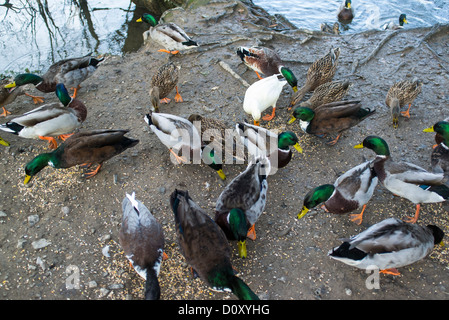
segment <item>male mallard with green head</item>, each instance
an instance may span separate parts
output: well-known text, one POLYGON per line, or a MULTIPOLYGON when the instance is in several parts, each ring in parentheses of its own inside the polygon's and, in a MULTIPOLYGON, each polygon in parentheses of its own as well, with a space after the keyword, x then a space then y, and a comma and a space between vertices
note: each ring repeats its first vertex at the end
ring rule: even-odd
MULTIPOLYGON (((12 83, 5 85, 5 88, 11 88, 28 84, 33 84, 40 91, 45 93, 54 92, 56 89, 57 84, 62 83, 69 88, 73 88, 74 90, 72 97, 75 98, 82 82, 92 75, 97 68, 99 63, 104 60, 104 58, 98 59, 89 55, 83 56, 85 57, 72 58, 61 60, 51 65, 46 73, 42 76, 30 73, 20 74, 15 77, 12 83)), ((32 97, 35 103, 43 102, 42 97, 36 97, 26 94, 32 97)))
POLYGON ((332 184, 325 184, 317 187, 308 192, 305 197, 303 202, 303 206, 300 214, 298 214, 298 219, 304 217, 309 210, 322 203, 329 212, 336 214, 345 214, 362 207, 361 213, 357 214, 351 214, 351 220, 357 224, 361 224, 366 206, 373 194, 375 188, 378 182, 377 176, 372 166, 372 161, 367 161, 352 168, 343 174, 332 184))
POLYGON ((437 173, 444 173, 446 177, 449 173, 449 122, 445 121, 439 121, 432 126, 423 130, 425 132, 436 132, 435 139, 438 144, 434 148, 431 155, 431 162, 432 172, 437 173))
POLYGON ((57 143, 54 137, 55 135, 64 140, 73 133, 75 129, 81 126, 87 116, 87 108, 79 99, 75 99, 70 96, 64 84, 61 83, 56 86, 55 92, 61 103, 58 102, 46 104, 42 106, 25 113, 21 116, 15 118, 4 124, 0 125, 0 130, 15 134, 22 138, 35 139, 40 139, 49 141, 51 149, 57 149, 57 143))
POLYGON ((293 73, 289 68, 285 67, 282 61, 277 52, 269 48, 263 47, 240 47, 236 50, 238 55, 246 66, 255 71, 259 79, 263 79, 261 78, 260 73, 267 77, 277 74, 282 75, 292 88, 295 93, 297 90, 297 79, 293 73))
POLYGON ((216 202, 215 215, 215 222, 222 228, 229 240, 238 240, 238 250, 240 258, 246 258, 247 254, 246 245, 246 238, 256 240, 255 224, 265 209, 268 186, 267 177, 270 172, 270 164, 265 155, 253 160, 248 164, 247 168, 231 181, 222 192, 216 202))
POLYGON ((179 51, 188 49, 193 48, 198 46, 197 42, 193 41, 186 33, 183 29, 174 23, 165 23, 159 24, 155 17, 148 13, 144 13, 141 18, 138 19, 137 22, 141 22, 143 21, 147 23, 151 26, 149 30, 143 33, 144 41, 150 38, 165 48, 157 51, 164 52, 175 54, 179 53, 179 51))
POLYGON ((231 249, 224 233, 220 228, 199 205, 195 203, 189 195, 187 191, 175 190, 170 197, 170 204, 174 214, 175 227, 179 247, 182 254, 188 263, 205 283, 214 290, 231 292, 237 296, 240 300, 259 300, 256 294, 239 278, 234 273, 231 262, 231 249))
POLYGON ((161 265, 163 259, 168 258, 164 251, 164 236, 162 226, 151 213, 149 209, 140 201, 135 198, 135 194, 133 191, 132 195, 127 194, 122 202, 122 209, 123 213, 121 227, 119 233, 119 241, 126 257, 136 271, 145 281, 145 291, 144 295, 146 300, 159 300, 160 296, 160 287, 158 277, 161 265))
POLYGON ((354 9, 352 8, 352 4, 351 0, 343 0, 343 2, 340 8, 338 15, 337 15, 340 22, 345 23, 349 23, 353 20, 354 16, 354 9))
POLYGON ((305 133, 317 135, 336 133, 338 134, 336 138, 328 142, 328 144, 332 145, 336 144, 340 137, 342 132, 358 124, 365 119, 373 114, 375 111, 368 108, 362 108, 360 101, 354 100, 347 101, 339 101, 319 106, 315 110, 305 107, 296 107, 289 122, 289 124, 293 123, 296 119, 299 119, 301 128, 305 133))
POLYGON ((423 203, 436 203, 446 201, 449 197, 449 188, 443 184, 444 173, 432 173, 414 164, 404 161, 394 161, 391 156, 387 142, 383 139, 377 136, 369 136, 364 139, 362 143, 355 146, 354 148, 368 148, 376 153, 376 157, 373 161, 373 167, 382 185, 391 192, 396 195, 407 199, 416 205, 415 217, 408 217, 406 221, 415 224, 419 217, 420 205, 423 203))
POLYGON ((39 155, 25 165, 26 177, 24 183, 28 184, 34 176, 47 166, 49 165, 57 169, 69 168, 78 165, 83 165, 86 169, 84 175, 85 178, 90 178, 97 174, 102 166, 103 162, 123 152, 127 149, 135 146, 140 140, 131 139, 124 136, 129 130, 94 130, 76 133, 71 136, 55 150, 49 153, 44 153, 39 155), (95 169, 90 168, 94 164, 98 164, 95 169))
POLYGON ((400 14, 398 21, 399 21, 399 24, 397 24, 392 21, 383 25, 381 28, 381 29, 386 30, 396 30, 404 28, 404 24, 408 24, 408 22, 406 18, 406 14, 400 14))

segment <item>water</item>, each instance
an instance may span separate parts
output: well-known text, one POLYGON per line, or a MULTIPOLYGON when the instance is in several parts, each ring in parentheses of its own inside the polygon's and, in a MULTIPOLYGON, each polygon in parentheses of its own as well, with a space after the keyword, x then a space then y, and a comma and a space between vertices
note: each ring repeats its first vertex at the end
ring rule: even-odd
MULTIPOLYGON (((369 0, 352 0, 352 6, 354 9, 354 19, 343 32, 352 33, 374 29, 378 29, 384 24, 393 20, 397 25, 400 13, 406 13, 408 22, 405 28, 427 27, 440 23, 449 23, 449 0, 379 0, 375 1, 369 0)), ((333 23, 338 21, 337 15, 343 0, 327 0, 321 1, 299 0, 252 0, 255 4, 263 8, 270 14, 282 14, 297 27, 312 30, 320 30, 320 26, 322 22, 333 23)))
MULTIPOLYGON (((89 53, 98 54, 122 54, 126 52, 136 51, 142 44, 142 32, 149 27, 141 23, 136 23, 136 16, 141 14, 130 0, 11 0, 12 8, 0 6, 0 70, 0 74, 8 75, 14 72, 23 72, 27 70, 38 73, 45 72, 49 65, 64 58, 82 56, 89 53)), ((4 0, 0 0, 4 4, 4 0)))

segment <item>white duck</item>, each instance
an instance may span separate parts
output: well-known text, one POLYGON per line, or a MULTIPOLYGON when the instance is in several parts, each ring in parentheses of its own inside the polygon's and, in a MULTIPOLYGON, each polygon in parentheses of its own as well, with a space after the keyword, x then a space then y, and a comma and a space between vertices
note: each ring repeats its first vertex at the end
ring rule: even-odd
POLYGON ((269 122, 275 115, 276 104, 278 100, 283 88, 287 82, 282 76, 280 80, 278 75, 272 75, 256 82, 249 87, 246 91, 244 99, 243 108, 246 113, 251 115, 254 121, 254 124, 258 126, 260 122, 261 113, 270 107, 274 108, 271 115, 265 115, 262 119, 269 122))

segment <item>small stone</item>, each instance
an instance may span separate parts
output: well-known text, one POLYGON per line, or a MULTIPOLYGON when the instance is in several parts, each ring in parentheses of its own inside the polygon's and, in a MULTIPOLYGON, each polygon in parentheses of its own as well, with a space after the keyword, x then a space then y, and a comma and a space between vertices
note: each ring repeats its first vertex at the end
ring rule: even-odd
POLYGON ((348 288, 346 288, 345 291, 346 295, 351 296, 352 294, 352 290, 348 288))
POLYGON ((45 247, 51 244, 51 243, 52 242, 47 240, 43 238, 32 242, 32 247, 37 250, 45 247))
POLYGON ((92 288, 96 288, 97 286, 97 285, 96 281, 93 280, 88 282, 88 287, 92 289, 92 288))
POLYGON ((109 250, 109 245, 107 245, 102 249, 102 253, 105 257, 109 258, 110 257, 109 250))
POLYGON ((104 288, 100 288, 99 290, 100 292, 100 296, 98 297, 102 298, 108 295, 110 291, 108 289, 104 288))
POLYGON ((47 270, 46 269, 46 265, 44 261, 39 257, 37 257, 36 262, 37 265, 40 266, 43 271, 47 270))
POLYGON ((24 248, 24 244, 28 241, 24 239, 19 239, 17 243, 17 246, 15 246, 19 249, 23 249, 24 248))
POLYGON ((28 225, 31 227, 35 225, 39 220, 39 216, 36 214, 34 215, 32 215, 28 216, 28 225))
POLYGON ((159 189, 159 193, 164 194, 166 192, 166 188, 164 187, 160 187, 159 189))
POLYGON ((109 289, 114 290, 122 289, 124 288, 123 284, 118 283, 114 283, 114 284, 109 285, 109 289))
POLYGON ((62 210, 61 208, 63 214, 68 215, 70 212, 71 211, 69 207, 65 206, 63 208, 62 206, 62 210))
POLYGON ((7 215, 4 211, 0 211, 0 218, 6 218, 7 216, 7 215))
POLYGON ((111 235, 110 234, 107 234, 103 235, 101 238, 100 236, 100 241, 103 242, 109 241, 111 239, 111 235))

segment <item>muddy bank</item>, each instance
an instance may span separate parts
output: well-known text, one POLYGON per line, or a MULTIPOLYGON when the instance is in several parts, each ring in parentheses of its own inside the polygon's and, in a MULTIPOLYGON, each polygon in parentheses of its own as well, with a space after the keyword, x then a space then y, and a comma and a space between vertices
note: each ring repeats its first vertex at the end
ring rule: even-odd
MULTIPOLYGON (((425 260, 400 270, 402 276, 380 276, 380 289, 367 289, 365 273, 327 258, 328 250, 339 243, 338 239, 358 233, 373 224, 391 216, 402 218, 415 212, 414 204, 393 196, 379 185, 365 212, 364 222, 358 227, 345 216, 336 216, 317 209, 300 221, 296 219, 303 197, 311 188, 324 183, 331 183, 342 173, 374 155, 370 151, 352 149, 368 134, 378 134, 388 141, 393 156, 429 168, 434 135, 423 133, 423 129, 448 116, 448 28, 405 29, 395 33, 371 32, 340 36, 289 29, 284 25, 270 26, 274 23, 239 2, 199 2, 165 12, 164 19, 178 23, 201 45, 197 50, 173 56, 157 52, 158 47, 149 42, 137 52, 120 57, 109 56, 93 76, 84 82, 78 96, 88 107, 88 116, 81 129, 106 128, 130 129, 129 136, 141 140, 137 146, 108 161, 97 176, 89 180, 83 180, 77 167, 65 170, 43 169, 29 188, 23 185, 24 165, 36 155, 47 151, 47 143, 22 139, 1 133, 12 145, 0 148, 2 163, 0 199, 0 297, 6 299, 142 299, 143 282, 129 266, 118 243, 118 232, 121 219, 121 202, 126 193, 136 192, 137 198, 147 205, 164 227, 168 260, 163 263, 160 275, 161 299, 235 299, 233 295, 211 291, 198 279, 193 279, 176 243, 173 218, 168 199, 174 188, 187 189, 194 200, 212 215, 216 199, 225 186, 214 171, 203 165, 173 165, 166 148, 147 127, 143 118, 150 104, 149 89, 150 79, 159 66, 170 60, 181 67, 179 89, 185 102, 162 105, 162 111, 188 117, 193 112, 226 120, 230 128, 238 121, 249 119, 242 107, 246 86, 257 80, 256 74, 245 67, 235 53, 236 47, 257 45, 275 48, 302 85, 309 65, 332 47, 341 47, 340 62, 334 79, 349 79, 353 85, 345 99, 360 99, 364 106, 377 109, 375 115, 344 133, 335 147, 326 145, 324 140, 302 134, 298 124, 287 125, 290 115, 286 107, 292 94, 290 87, 285 86, 278 103, 276 117, 268 123, 262 120, 261 126, 283 130, 287 128, 297 133, 304 153, 294 153, 292 162, 269 179, 268 204, 256 227, 257 240, 248 244, 248 259, 240 260, 234 245, 234 265, 242 279, 263 299, 446 299, 449 291, 448 248, 438 248, 425 260), (420 77, 425 86, 412 107, 410 119, 401 118, 399 129, 393 129, 384 99, 389 87, 396 80, 420 77), (227 64, 244 82, 222 68, 227 64)), ((422 205, 419 224, 437 224, 448 234, 449 228, 448 206, 444 204, 422 205)), ((35 107, 28 97, 22 96, 8 107, 13 114, 20 114, 35 107)), ((225 165, 224 169, 229 181, 244 169, 244 165, 225 165)), ((46 94, 46 102, 57 100, 53 94, 46 94)))

